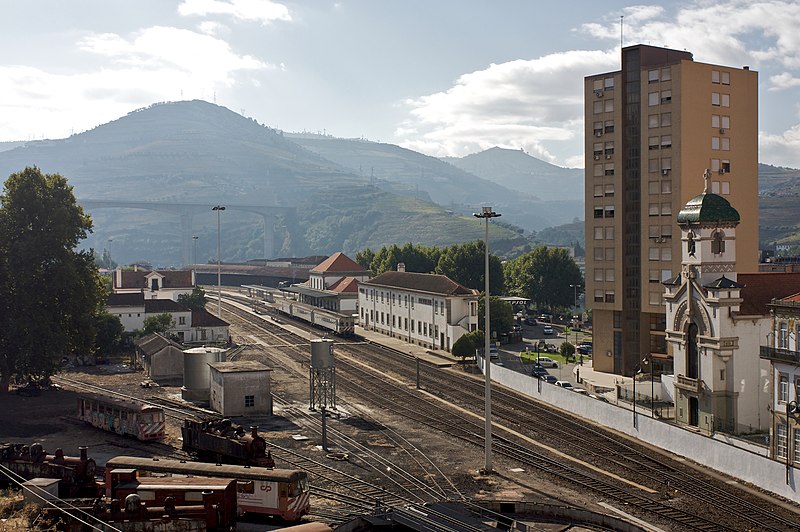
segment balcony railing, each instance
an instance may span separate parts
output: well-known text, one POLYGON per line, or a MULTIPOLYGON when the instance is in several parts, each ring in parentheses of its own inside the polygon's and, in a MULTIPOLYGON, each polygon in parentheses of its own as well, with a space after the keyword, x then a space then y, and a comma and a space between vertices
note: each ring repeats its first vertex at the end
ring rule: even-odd
POLYGON ((760 358, 800 364, 800 352, 782 348, 777 348, 765 346, 760 346, 760 358))
POLYGON ((676 387, 687 391, 695 393, 699 393, 701 388, 702 381, 698 379, 691 378, 678 374, 675 383, 676 387))

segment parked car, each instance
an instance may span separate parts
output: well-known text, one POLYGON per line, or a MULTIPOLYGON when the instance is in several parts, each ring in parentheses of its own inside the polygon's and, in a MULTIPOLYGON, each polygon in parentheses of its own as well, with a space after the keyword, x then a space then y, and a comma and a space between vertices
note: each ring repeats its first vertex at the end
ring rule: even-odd
POLYGON ((536 318, 532 317, 526 317, 524 321, 525 324, 533 326, 538 324, 536 318))
POLYGON ((538 365, 539 365, 544 368, 557 368, 559 367, 557 362, 553 360, 548 357, 539 357, 538 360, 538 365))
POLYGON ((573 388, 572 384, 570 382, 566 381, 556 380, 555 385, 563 388, 566 389, 572 390, 573 388))
POLYGON ((572 391, 579 394, 588 396, 589 394, 590 393, 586 390, 582 388, 575 387, 571 387, 572 391))
POLYGON ((576 349, 577 353, 584 356, 591 357, 592 353, 592 346, 590 345, 579 345, 576 349))
POLYGON ((538 378, 550 384, 554 384, 558 382, 558 381, 557 377, 547 374, 549 375, 544 375, 538 378))
POLYGON ((609 403, 611 402, 605 397, 589 393, 588 396, 591 398, 596 399, 602 402, 609 403))
POLYGON ((543 334, 548 335, 552 335, 554 334, 554 330, 552 326, 548 325, 547 325, 543 327, 543 334))
POLYGON ((549 373, 544 367, 538 366, 534 366, 534 367, 532 371, 532 376, 539 378, 540 378, 546 375, 549 375, 549 373))

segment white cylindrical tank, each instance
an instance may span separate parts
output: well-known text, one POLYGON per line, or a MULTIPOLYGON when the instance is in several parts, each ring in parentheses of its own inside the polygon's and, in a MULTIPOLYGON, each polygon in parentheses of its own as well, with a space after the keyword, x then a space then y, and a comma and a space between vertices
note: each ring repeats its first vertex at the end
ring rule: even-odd
POLYGON ((322 369, 335 367, 333 352, 333 341, 329 339, 313 339, 311 342, 311 360, 310 364, 313 369, 322 369))
POLYGON ((183 351, 184 355, 184 384, 181 390, 183 399, 191 401, 206 401, 209 399, 210 387, 210 370, 209 363, 222 362, 226 360, 225 353, 226 349, 211 347, 199 347, 183 351))

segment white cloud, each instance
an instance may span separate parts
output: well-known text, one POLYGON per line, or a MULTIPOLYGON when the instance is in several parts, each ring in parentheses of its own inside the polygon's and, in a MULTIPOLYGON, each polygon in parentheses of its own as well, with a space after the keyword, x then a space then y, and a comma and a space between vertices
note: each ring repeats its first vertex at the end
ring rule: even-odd
POLYGON ((198 26, 198 30, 202 33, 213 36, 217 36, 230 33, 230 28, 222 23, 217 22, 208 20, 203 20, 198 26))
POLYGON ((266 0, 184 0, 178 8, 179 15, 187 16, 229 15, 238 20, 245 21, 257 21, 264 25, 268 25, 274 21, 291 21, 292 19, 288 9, 285 5, 266 0))
POLYGON ((85 130, 123 115, 135 108, 161 101, 188 99, 210 99, 217 88, 233 87, 244 73, 274 68, 251 56, 236 54, 225 41, 192 31, 167 27, 151 27, 128 38, 110 33, 87 35, 77 43, 79 50, 96 55, 105 63, 94 71, 55 73, 32 67, 0 64, 0 114, 3 118, 3 140, 28 139, 31 131, 46 131, 49 138, 57 138, 85 130))
POLYGON ((782 90, 800 86, 800 79, 788 72, 783 72, 779 74, 770 76, 769 79, 771 85, 768 90, 773 91, 782 90))
POLYGON ((800 150, 800 125, 796 125, 779 134, 775 134, 762 131, 759 135, 759 142, 760 148, 759 161, 768 164, 798 168, 798 159, 797 155, 800 150))
POLYGON ((411 116, 395 130, 395 135, 402 146, 434 155, 460 156, 495 146, 516 149, 522 148, 537 157, 561 164, 582 150, 583 84, 580 80, 586 75, 618 68, 618 55, 614 52, 586 51, 570 51, 546 56, 533 60, 517 60, 501 64, 492 64, 487 69, 462 75, 453 87, 445 91, 405 101, 411 116))

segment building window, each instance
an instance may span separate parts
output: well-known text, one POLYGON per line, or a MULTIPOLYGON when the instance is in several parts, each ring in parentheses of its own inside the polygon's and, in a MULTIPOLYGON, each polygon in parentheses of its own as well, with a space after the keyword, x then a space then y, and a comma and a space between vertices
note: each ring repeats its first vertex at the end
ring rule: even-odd
POLYGON ((665 67, 661 69, 661 80, 663 81, 667 81, 671 80, 671 68, 669 67, 665 67))
POLYGON ((725 246, 724 233, 721 231, 715 231, 712 236, 711 248, 712 254, 721 254, 725 252, 725 246))
POLYGON ((671 135, 665 135, 661 137, 661 147, 662 149, 671 148, 672 144, 671 137, 671 135))
POLYGON ((614 226, 610 226, 605 228, 605 239, 608 240, 614 240, 614 226))
POLYGON ((597 240, 602 240, 603 238, 603 227, 594 227, 594 239, 597 240))
POLYGON ((606 206, 605 209, 605 218, 614 218, 615 214, 615 207, 613 206, 606 206))
POLYGON ((593 110, 594 114, 599 114, 603 112, 603 100, 599 100, 594 102, 593 106, 593 110))
POLYGON ((254 395, 245 395, 244 398, 244 405, 246 408, 250 408, 255 406, 255 399, 254 395))
POLYGON ((731 170, 730 160, 722 160, 719 169, 721 173, 729 173, 731 170))
POLYGON ((660 278, 660 271, 656 269, 650 269, 649 272, 649 278, 648 276, 649 283, 659 283, 661 279, 660 278))
POLYGON ((712 70, 711 75, 711 82, 715 84, 719 84, 720 82, 720 71, 714 70, 712 70))
POLYGON ((649 216, 658 216, 659 214, 659 204, 657 203, 650 203, 648 206, 648 212, 649 216))
POLYGON ((604 132, 607 133, 613 133, 614 131, 614 120, 604 121, 604 132))
POLYGON ((730 116, 726 116, 724 114, 721 118, 721 128, 728 129, 730 128, 730 116))
POLYGON ((671 113, 662 113, 661 116, 661 127, 667 127, 671 126, 671 113))
POLYGON ((712 114, 711 119, 712 125, 711 123, 712 128, 719 128, 721 127, 720 122, 720 116, 718 115, 713 115, 712 114))
POLYGON ((652 261, 658 261, 660 256, 659 252, 659 248, 655 247, 650 247, 649 250, 649 260, 652 261))
POLYGON ((721 81, 723 85, 730 85, 730 73, 728 72, 722 72, 721 75, 721 81))
POLYGON ((606 158, 610 158, 614 153, 614 143, 615 142, 611 141, 605 143, 604 152, 606 158))
POLYGON ((659 227, 658 225, 649 225, 648 233, 648 237, 651 238, 657 238, 660 236, 659 227))
POLYGON ((778 343, 777 347, 783 349, 789 349, 789 343, 788 324, 785 322, 779 322, 778 343))
MULTIPOLYGON (((613 176, 615 172, 614 167, 614 163, 606 163, 604 173, 605 171, 605 176, 613 176)), ((611 156, 606 156, 609 157, 611 156)))
POLYGON ((665 202, 661 204, 661 215, 664 216, 668 216, 672 214, 671 208, 672 206, 671 202, 665 202))
POLYGON ((655 195, 659 194, 660 186, 659 181, 649 181, 648 184, 648 193, 651 195, 655 195))
POLYGON ((711 102, 712 106, 720 106, 720 93, 712 93, 711 98, 711 102))
POLYGON ((595 121, 593 125, 593 132, 595 136, 600 137, 603 133, 603 122, 601 121, 595 121))
POLYGON ((610 99, 608 99, 604 101, 604 111, 607 112, 613 112, 614 110, 614 101, 610 99))
POLYGON ((664 194, 669 194, 672 192, 671 187, 671 180, 662 180, 661 183, 661 193, 664 194))
POLYGON ((665 248, 661 248, 661 261, 664 262, 671 262, 672 259, 671 252, 672 251, 670 247, 663 247, 665 248))
POLYGON ((605 261, 614 261, 615 259, 615 248, 611 247, 609 248, 605 248, 605 261))
POLYGON ((721 97, 721 101, 722 107, 730 107, 730 95, 728 94, 722 94, 721 97))
POLYGON ((595 247, 594 250, 594 254, 593 256, 595 261, 603 261, 604 259, 604 248, 600 247, 595 247))
POLYGON ((600 268, 595 268, 594 271, 594 281, 597 282, 602 282, 604 279, 604 270, 600 268))
POLYGON ((777 458, 786 458, 787 454, 787 425, 779 421, 776 427, 776 435, 775 450, 777 458))
POLYGON ((670 225, 661 225, 661 236, 671 238, 672 234, 672 226, 670 225))
POLYGON ((610 91, 610 90, 614 90, 614 79, 613 77, 609 77, 604 79, 604 89, 610 91))
POLYGON ((668 171, 672 169, 671 162, 671 158, 669 157, 665 157, 661 159, 661 168, 663 175, 667 175, 668 171), (666 171, 666 173, 663 172, 664 171, 666 171))
POLYGON ((652 306, 658 306, 662 304, 663 302, 663 298, 661 293, 659 292, 650 292, 649 295, 649 304, 652 306))
POLYGON ((648 105, 651 106, 655 106, 659 104, 659 92, 650 92, 648 95, 648 105))
POLYGON ((712 137, 711 142, 711 149, 714 150, 719 150, 720 148, 720 138, 718 137, 712 137))
POLYGON ((656 69, 654 70, 650 70, 648 73, 648 83, 655 83, 659 81, 659 71, 660 70, 656 69))
POLYGON ((793 462, 800 462, 800 430, 796 429, 793 432, 794 437, 793 448, 793 462))
POLYGON ((605 303, 614 303, 615 301, 615 295, 614 291, 606 291, 605 294, 605 303))
POLYGON ((613 197, 615 193, 615 189, 613 184, 606 184, 605 187, 605 196, 608 197, 613 197))
POLYGON ((598 142, 593 144, 593 156, 595 160, 599 160, 601 158, 603 151, 603 146, 604 146, 602 142, 598 142))
POLYGON ((601 164, 595 164, 594 167, 594 177, 602 177, 604 174, 603 165, 601 164))
POLYGON ((660 99, 661 104, 666 104, 670 103, 672 98, 671 94, 671 90, 665 90, 661 92, 661 101, 660 99))
POLYGON ((789 399, 788 400, 789 390, 789 382, 788 375, 784 373, 779 373, 778 390, 778 402, 782 403, 786 403, 789 399))
POLYGON ((613 269, 606 269, 605 272, 605 280, 608 282, 614 282, 615 280, 615 270, 613 269))
POLYGON ((659 137, 655 136, 657 137, 649 137, 648 140, 648 149, 651 150, 655 150, 659 149, 659 137))
POLYGON ((602 218, 603 216, 603 208, 601 207, 595 207, 594 210, 594 218, 602 218))
POLYGON ((622 328, 621 327, 622 317, 622 313, 619 311, 614 311, 613 314, 613 322, 612 327, 616 329, 622 328))
POLYGON ((594 293, 594 301, 598 303, 602 303, 604 300, 604 294, 603 290, 595 290, 594 293))
POLYGON ((729 151, 730 149, 730 139, 726 137, 722 137, 724 138, 721 138, 721 149, 724 151, 729 151))
POLYGON ((659 127, 659 115, 655 114, 648 116, 648 128, 655 128, 659 127))
POLYGON ((651 158, 648 162, 648 168, 649 172, 658 172, 659 168, 659 166, 658 159, 651 158))

